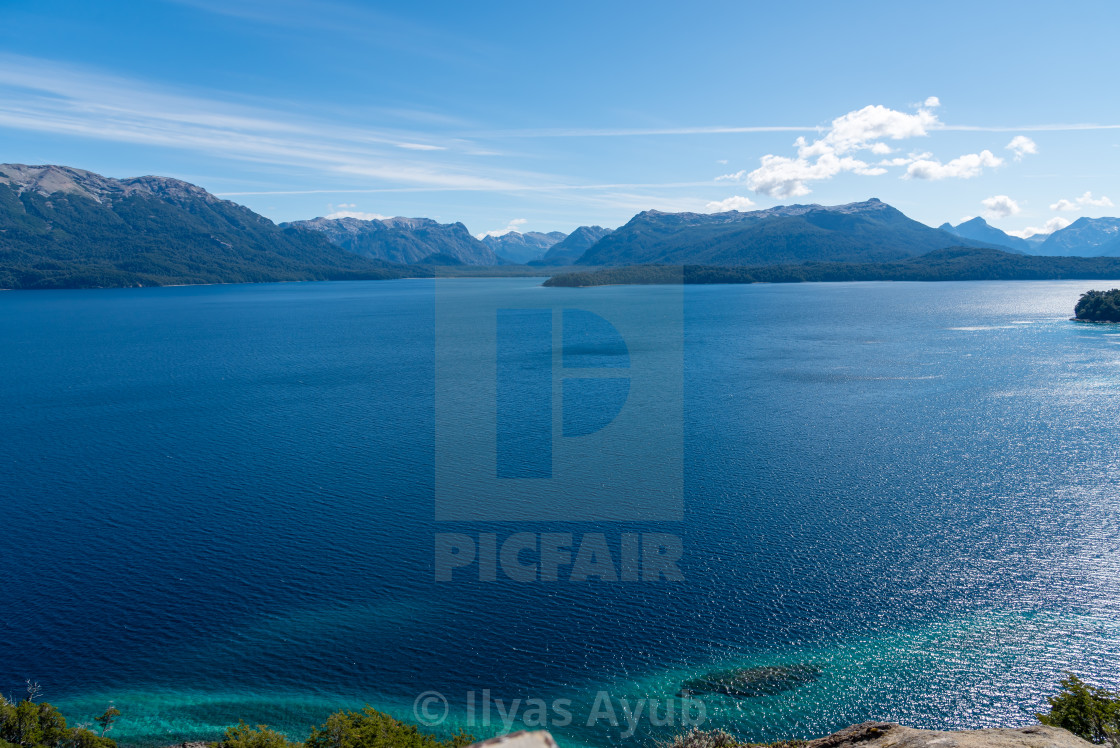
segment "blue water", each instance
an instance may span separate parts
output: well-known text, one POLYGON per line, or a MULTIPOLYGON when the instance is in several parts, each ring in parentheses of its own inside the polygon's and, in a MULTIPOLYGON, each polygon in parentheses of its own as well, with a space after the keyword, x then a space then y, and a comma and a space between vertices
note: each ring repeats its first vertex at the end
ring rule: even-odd
MULTIPOLYGON (((112 701, 124 712, 114 736, 123 743, 148 745, 215 737, 231 722, 269 723, 297 737, 335 708, 370 705, 412 720, 415 699, 430 689, 446 696, 450 711, 436 731, 502 732, 500 719, 484 725, 467 711, 466 698, 571 700, 571 725, 549 724, 564 746, 622 743, 625 725, 585 724, 599 690, 615 698, 672 700, 684 679, 731 666, 813 664, 821 678, 788 691, 752 698, 702 696, 709 722, 752 740, 819 735, 869 717, 946 728, 1026 724, 1067 669, 1114 688, 1120 678, 1120 328, 1068 322, 1076 297, 1101 282, 755 285, 667 288, 541 289, 535 279, 470 279, 440 286, 457 304, 485 298, 516 309, 543 294, 573 308, 587 301, 633 309, 676 303, 683 308, 683 522, 501 525, 435 522, 436 287, 424 280, 0 294, 0 691, 18 696, 29 677, 75 722, 87 721, 112 701), (622 532, 665 532, 682 538, 681 582, 433 581, 433 536, 449 529, 468 532, 602 532, 616 545, 622 532)), ((635 737, 649 742, 677 731, 644 720, 635 737)))

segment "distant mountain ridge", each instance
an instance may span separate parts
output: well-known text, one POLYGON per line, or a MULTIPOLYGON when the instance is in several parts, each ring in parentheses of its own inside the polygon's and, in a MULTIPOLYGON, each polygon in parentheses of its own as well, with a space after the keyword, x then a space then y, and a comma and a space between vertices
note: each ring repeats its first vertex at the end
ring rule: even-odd
POLYGON ((1017 237, 1012 236, 995 227, 991 226, 981 217, 976 217, 955 226, 947 222, 938 227, 942 230, 960 237, 985 242, 993 245, 1000 246, 1024 253, 1035 254, 1035 249, 1037 245, 1041 244, 1041 240, 1033 242, 1017 237))
POLYGON ((547 233, 537 232, 520 233, 513 230, 497 236, 487 235, 480 240, 493 250, 496 255, 513 263, 522 264, 541 259, 549 248, 565 239, 567 235, 562 232, 556 231, 547 233))
POLYGON ((361 219, 352 217, 320 218, 279 224, 283 228, 288 228, 319 233, 336 245, 354 254, 373 259, 402 264, 414 264, 423 262, 432 255, 447 256, 464 265, 498 265, 502 262, 491 248, 473 236, 462 223, 442 224, 427 218, 413 218, 361 219))
POLYGON ((751 265, 822 261, 845 262, 880 262, 910 257, 953 246, 993 247, 988 243, 964 239, 913 220, 874 197, 866 201, 835 206, 792 205, 747 212, 732 211, 716 214, 641 212, 622 227, 598 241, 576 261, 581 265, 682 264, 725 265, 751 265))
POLYGON ((939 228, 962 237, 984 241, 1034 255, 1068 257, 1081 257, 1120 256, 1120 218, 1103 217, 1099 218, 1081 217, 1066 227, 1047 235, 1037 235, 1024 239, 1012 236, 988 224, 983 218, 977 217, 956 226, 946 223, 939 228))
POLYGON ((200 187, 177 179, 147 176, 119 180, 83 170, 54 165, 0 164, 0 288, 65 288, 305 280, 394 278, 417 274, 402 267, 363 258, 336 247, 320 234, 282 228, 247 208, 219 198, 200 187))
POLYGON ((1103 217, 1099 218, 1081 217, 1068 226, 1053 233, 1038 247, 1037 254, 1059 256, 1120 256, 1120 218, 1103 217))
POLYGON ((540 259, 529 263, 536 265, 558 266, 574 264, 589 248, 604 237, 612 233, 612 229, 595 226, 581 226, 576 229, 563 240, 554 245, 540 259))

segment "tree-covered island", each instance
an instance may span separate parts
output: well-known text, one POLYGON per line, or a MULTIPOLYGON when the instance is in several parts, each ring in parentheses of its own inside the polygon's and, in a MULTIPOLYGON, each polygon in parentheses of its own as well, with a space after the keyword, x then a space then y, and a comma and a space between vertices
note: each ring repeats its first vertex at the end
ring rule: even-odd
POLYGON ((1090 290, 1081 296, 1075 307, 1075 319, 1081 321, 1104 322, 1120 322, 1120 288, 1107 291, 1090 290))

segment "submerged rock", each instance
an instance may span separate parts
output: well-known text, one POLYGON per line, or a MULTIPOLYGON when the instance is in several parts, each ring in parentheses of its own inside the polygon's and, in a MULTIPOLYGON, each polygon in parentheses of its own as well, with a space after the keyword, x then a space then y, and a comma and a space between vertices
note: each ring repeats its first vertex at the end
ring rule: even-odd
POLYGON ((766 696, 791 690, 815 681, 820 677, 821 669, 811 664, 796 664, 785 666, 763 666, 728 670, 715 672, 691 679, 682 684, 681 695, 724 694, 738 698, 766 696))

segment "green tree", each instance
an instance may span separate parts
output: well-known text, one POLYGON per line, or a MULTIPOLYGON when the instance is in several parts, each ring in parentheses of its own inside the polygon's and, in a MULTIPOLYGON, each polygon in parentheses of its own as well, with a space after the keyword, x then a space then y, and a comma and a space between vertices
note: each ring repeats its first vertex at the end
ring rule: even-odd
POLYGON ((222 748, 297 748, 299 744, 288 740, 286 736, 264 725, 258 725, 255 729, 242 721, 237 726, 227 728, 225 735, 220 744, 222 748))
POLYGON ((416 726, 405 723, 368 707, 360 712, 342 711, 332 714, 323 725, 314 728, 305 744, 306 748, 461 748, 476 741, 472 736, 462 731, 449 739, 441 741, 437 737, 420 732, 416 726))
POLYGON ((1120 748, 1120 695, 1086 683, 1073 674, 1069 674, 1061 682, 1062 690, 1058 695, 1048 698, 1051 709, 1050 713, 1036 715, 1040 722, 1047 725, 1063 728, 1091 742, 1101 744, 1108 741, 1116 748, 1120 748))
POLYGON ((90 748, 116 748, 115 742, 82 728, 68 728, 64 717, 57 709, 48 703, 35 703, 27 698, 15 705, 0 699, 0 748, 90 748))
POLYGON ((101 732, 102 736, 112 729, 114 723, 121 713, 119 710, 111 705, 104 713, 95 719, 95 720, 101 728, 101 732))

